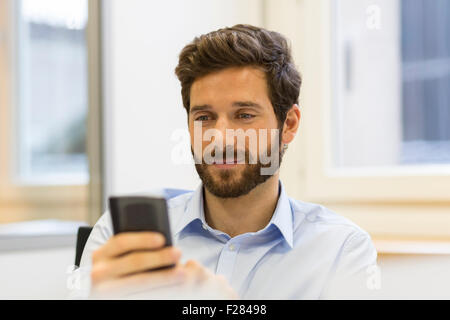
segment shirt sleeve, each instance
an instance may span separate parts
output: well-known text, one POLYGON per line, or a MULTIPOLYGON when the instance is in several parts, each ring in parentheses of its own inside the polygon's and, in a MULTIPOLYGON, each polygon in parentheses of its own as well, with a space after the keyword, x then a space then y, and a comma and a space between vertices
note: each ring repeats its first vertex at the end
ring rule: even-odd
POLYGON ((92 253, 104 244, 105 244, 110 237, 112 237, 112 224, 109 212, 105 212, 100 218, 94 226, 87 241, 81 258, 80 267, 84 267, 92 265, 92 253))
POLYGON ((322 299, 369 299, 373 297, 376 291, 380 286, 380 278, 379 269, 377 265, 377 253, 369 234, 362 231, 358 231, 348 237, 344 243, 338 256, 329 280, 322 294, 322 299))

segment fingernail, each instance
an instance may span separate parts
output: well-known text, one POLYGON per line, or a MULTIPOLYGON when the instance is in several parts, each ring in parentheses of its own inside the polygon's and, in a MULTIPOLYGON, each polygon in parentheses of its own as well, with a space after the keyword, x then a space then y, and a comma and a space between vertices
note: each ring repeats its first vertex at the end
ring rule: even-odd
POLYGON ((165 242, 165 237, 161 234, 157 234, 156 237, 156 241, 157 245, 163 245, 165 242))

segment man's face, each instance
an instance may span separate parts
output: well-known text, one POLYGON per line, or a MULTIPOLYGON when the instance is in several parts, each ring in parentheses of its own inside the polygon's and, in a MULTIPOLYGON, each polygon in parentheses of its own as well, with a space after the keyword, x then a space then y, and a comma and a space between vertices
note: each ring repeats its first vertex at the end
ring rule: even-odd
POLYGON ((281 129, 268 95, 265 73, 258 69, 250 67, 239 68, 229 68, 207 75, 196 80, 191 87, 190 98, 189 127, 191 139, 192 152, 196 161, 196 169, 206 189, 216 196, 224 198, 238 197, 246 194, 258 185, 269 179, 271 175, 261 173, 261 168, 270 166, 267 162, 261 163, 261 152, 271 157, 275 153, 281 162, 280 139, 273 134, 276 130, 281 129), (239 141, 238 136, 227 137, 232 131, 239 133, 238 128, 241 132, 253 133, 257 138, 257 144, 251 143, 248 135, 239 141), (215 143, 216 147, 210 153, 214 158, 208 161, 206 150, 215 143), (208 132, 219 133, 208 136, 208 132), (266 134, 266 139, 262 139, 262 134, 266 134), (222 136, 222 141, 217 137, 222 136))

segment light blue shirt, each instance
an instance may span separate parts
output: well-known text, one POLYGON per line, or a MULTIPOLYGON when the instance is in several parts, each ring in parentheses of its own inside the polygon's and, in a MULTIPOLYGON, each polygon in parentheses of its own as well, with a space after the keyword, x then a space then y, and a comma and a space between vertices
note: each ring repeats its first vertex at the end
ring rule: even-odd
MULTIPOLYGON (((288 197, 280 180, 278 202, 271 220, 267 226, 260 231, 242 234, 232 238, 228 235, 212 228, 205 221, 203 202, 203 185, 199 186, 196 190, 168 200, 169 216, 174 244, 183 251, 182 260, 195 259, 214 273, 224 275, 241 299, 318 299, 354 297, 359 298, 365 295, 368 268, 376 265, 377 253, 368 234, 349 220, 319 205, 294 200, 288 197)), ((113 234, 110 215, 107 211, 95 225, 82 256, 81 267, 89 268, 92 252, 106 242, 113 234)))

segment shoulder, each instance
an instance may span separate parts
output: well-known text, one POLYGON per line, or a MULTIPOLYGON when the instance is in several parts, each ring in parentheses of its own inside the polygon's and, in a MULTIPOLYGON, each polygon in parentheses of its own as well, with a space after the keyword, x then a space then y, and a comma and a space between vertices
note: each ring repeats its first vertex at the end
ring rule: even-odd
POLYGON ((369 233, 347 218, 329 209, 322 205, 290 199, 294 225, 294 245, 301 245, 305 243, 309 243, 317 248, 321 248, 324 252, 328 252, 334 256, 357 255, 361 258, 364 256, 366 261, 376 261, 377 253, 369 233))
POLYGON ((350 220, 321 205, 290 199, 293 216, 294 226, 294 246, 305 247, 321 253, 322 257, 326 259, 330 263, 331 269, 340 274, 357 274, 365 270, 369 266, 376 264, 377 256, 376 249, 368 232, 350 220))
POLYGON ((312 229, 317 232, 336 232, 349 235, 350 236, 370 236, 367 232, 349 219, 322 205, 308 202, 305 202, 289 198, 293 216, 294 226, 294 230, 307 228, 312 229))
POLYGON ((194 194, 193 190, 188 192, 184 193, 173 198, 167 199, 167 204, 169 217, 172 228, 179 223, 178 222, 184 215, 188 209, 194 194))
POLYGON ((175 210, 181 208, 183 208, 188 204, 192 197, 194 193, 194 191, 191 191, 184 193, 175 197, 171 198, 167 200, 167 205, 169 210, 175 210))

